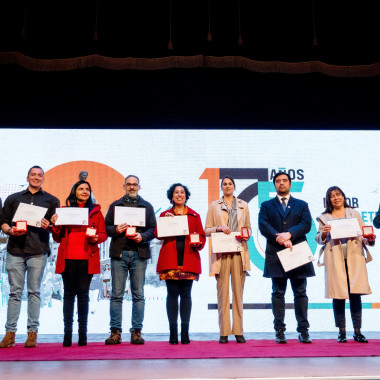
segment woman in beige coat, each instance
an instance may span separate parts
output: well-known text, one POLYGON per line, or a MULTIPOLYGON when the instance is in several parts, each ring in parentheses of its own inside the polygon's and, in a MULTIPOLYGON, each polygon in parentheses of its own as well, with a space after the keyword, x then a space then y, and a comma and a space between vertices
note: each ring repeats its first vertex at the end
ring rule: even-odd
POLYGON ((366 259, 363 250, 363 245, 375 245, 375 237, 366 239, 361 236, 357 237, 341 239, 332 239, 330 234, 331 228, 327 221, 345 218, 357 218, 361 228, 364 224, 360 214, 347 204, 343 191, 338 186, 332 186, 327 190, 326 197, 326 209, 317 219, 319 222, 319 229, 316 238, 318 243, 324 245, 325 288, 326 292, 325 297, 333 299, 333 308, 336 327, 339 328, 338 342, 345 343, 346 339, 345 302, 346 298, 350 300, 350 308, 354 331, 354 340, 361 343, 368 343, 368 341, 361 332, 362 310, 361 295, 371 294, 366 267, 366 259))
MULTIPOLYGON (((245 343, 243 332, 243 293, 246 274, 246 271, 250 270, 250 261, 248 249, 246 240, 242 240, 242 252, 217 253, 211 252, 211 262, 210 271, 215 275, 217 282, 218 312, 219 318, 220 336, 219 343, 228 343, 228 336, 234 334, 238 343, 245 343), (231 330, 230 313, 230 305, 229 286, 231 276, 232 298, 232 308, 233 324, 231 330)), ((221 198, 211 203, 208 210, 205 229, 206 236, 210 236, 211 233, 220 232, 224 233, 228 235, 232 232, 240 232, 242 227, 250 227, 249 211, 247 202, 237 198, 233 195, 235 188, 235 183, 232 177, 226 176, 221 180, 221 187, 223 194, 221 198)))

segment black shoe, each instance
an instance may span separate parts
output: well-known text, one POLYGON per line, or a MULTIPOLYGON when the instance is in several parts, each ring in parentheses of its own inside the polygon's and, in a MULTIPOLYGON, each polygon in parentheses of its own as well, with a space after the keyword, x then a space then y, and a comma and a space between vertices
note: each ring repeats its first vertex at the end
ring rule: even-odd
POLYGON ((72 346, 72 333, 66 333, 64 334, 63 347, 68 347, 72 346))
POLYGON ((183 331, 181 331, 181 343, 184 344, 190 344, 190 342, 189 331, 187 330, 183 331))
POLYGON ((284 344, 287 343, 284 330, 280 329, 277 330, 275 335, 276 339, 276 343, 280 344, 284 344))
POLYGON ((169 343, 174 345, 177 344, 178 344, 178 333, 176 332, 171 332, 170 335, 169 339, 169 343))
POLYGON ((359 333, 360 334, 355 334, 354 332, 353 337, 356 342, 363 343, 368 343, 368 341, 363 334, 359 333))
POLYGON ((298 339, 300 343, 312 343, 312 339, 311 339, 307 330, 304 330, 306 331, 302 331, 298 336, 298 339))
POLYGON ((243 335, 235 335, 236 342, 239 343, 246 343, 246 340, 243 335))
POLYGON ((338 337, 337 342, 340 343, 347 343, 346 334, 347 333, 340 332, 338 335, 338 337))
POLYGON ((78 346, 86 346, 87 344, 87 333, 81 332, 79 332, 78 346))
POLYGON ((181 344, 190 344, 189 334, 188 331, 181 331, 181 344))
POLYGON ((228 343, 228 336, 220 336, 219 343, 226 344, 224 343, 228 343))

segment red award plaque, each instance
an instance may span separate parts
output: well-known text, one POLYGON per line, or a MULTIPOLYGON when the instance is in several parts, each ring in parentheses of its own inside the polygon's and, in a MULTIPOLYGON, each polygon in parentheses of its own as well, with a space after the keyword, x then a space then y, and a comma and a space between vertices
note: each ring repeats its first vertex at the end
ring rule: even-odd
POLYGON ((372 226, 362 226, 362 234, 364 238, 366 238, 374 236, 374 231, 372 226))
POLYGON ((249 239, 250 236, 249 229, 248 227, 242 227, 241 230, 241 238, 245 239, 249 239))
POLYGON ((200 235, 197 233, 193 233, 191 234, 190 235, 190 244, 192 244, 196 245, 201 243, 200 240, 200 235))
POLYGON ((16 224, 17 225, 13 227, 14 230, 18 232, 26 232, 27 230, 27 221, 17 221, 16 224))
POLYGON ((131 237, 135 236, 136 232, 136 227, 134 226, 128 226, 126 230, 125 236, 130 237, 131 237))
POLYGON ((86 230, 86 237, 95 237, 97 232, 97 230, 96 229, 92 227, 88 227, 86 230))

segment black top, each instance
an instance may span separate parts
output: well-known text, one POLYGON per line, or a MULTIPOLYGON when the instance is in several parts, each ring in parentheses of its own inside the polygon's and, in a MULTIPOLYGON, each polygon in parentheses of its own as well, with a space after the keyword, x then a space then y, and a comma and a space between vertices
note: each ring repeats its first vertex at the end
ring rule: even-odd
POLYGON ((185 243, 185 236, 176 236, 176 240, 177 256, 177 260, 178 266, 183 266, 184 255, 185 243))
MULTIPOLYGON (((139 243, 136 243, 138 253, 140 258, 146 259, 151 257, 150 246, 150 242, 154 237, 154 230, 156 226, 156 220, 154 211, 152 205, 141 197, 139 197, 136 203, 136 207, 142 207, 146 209, 146 223, 145 227, 137 227, 136 231, 141 234, 143 240, 139 243)), ((124 206, 125 208, 124 197, 110 204, 105 220, 107 235, 112 238, 110 246, 110 258, 120 258, 125 245, 124 246, 126 238, 124 234, 116 234, 116 226, 114 224, 114 215, 116 206, 124 206)))
MULTIPOLYGON (((55 212, 56 208, 60 207, 60 203, 57 198, 41 189, 37 192, 33 194, 27 189, 8 196, 4 203, 1 221, 2 224, 6 223, 10 226, 15 225, 12 220, 20 203, 32 204, 36 206, 44 207, 48 209, 44 217, 49 220, 55 212)), ((27 233, 20 236, 9 236, 7 248, 8 252, 17 256, 34 255, 48 253, 50 254, 49 239, 49 232, 44 229, 31 226, 27 226, 27 233)))

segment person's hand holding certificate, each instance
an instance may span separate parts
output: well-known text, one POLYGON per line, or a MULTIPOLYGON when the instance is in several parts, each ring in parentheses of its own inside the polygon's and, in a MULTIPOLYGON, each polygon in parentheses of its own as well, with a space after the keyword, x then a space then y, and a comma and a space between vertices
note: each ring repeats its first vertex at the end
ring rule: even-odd
POLYGON ((306 241, 295 245, 290 248, 285 249, 277 252, 277 254, 285 272, 287 272, 291 270, 306 264, 314 260, 314 258, 309 246, 306 241))
POLYGON ((20 203, 12 220, 13 222, 22 221, 26 221, 28 226, 38 227, 42 227, 41 223, 48 209, 44 207, 37 206, 24 203, 20 203))
POLYGON ((145 207, 131 207, 115 206, 114 225, 120 225, 125 223, 130 226, 145 227, 146 222, 145 219, 146 211, 145 207))
POLYGON ((363 235, 358 221, 356 218, 345 218, 343 219, 339 219, 327 221, 327 225, 331 225, 331 229, 330 234, 332 239, 337 239, 357 237, 363 235))
POLYGON ((88 226, 88 217, 89 213, 88 208, 72 207, 64 207, 62 208, 57 208, 56 211, 57 218, 54 224, 58 226, 59 225, 79 225, 88 226))
POLYGON ((180 215, 176 216, 169 216, 161 217, 157 218, 157 235, 159 238, 171 236, 179 236, 188 235, 189 231, 188 220, 187 215, 180 215))

